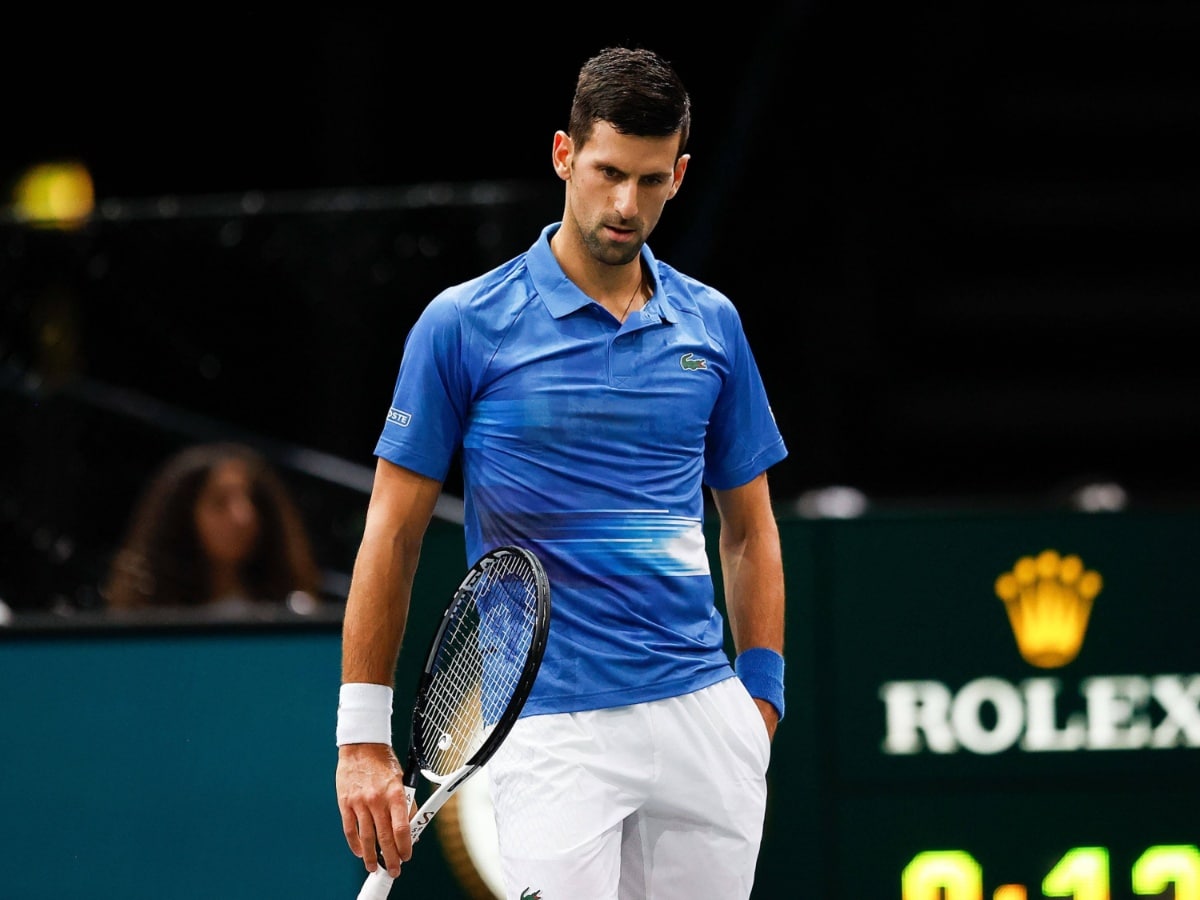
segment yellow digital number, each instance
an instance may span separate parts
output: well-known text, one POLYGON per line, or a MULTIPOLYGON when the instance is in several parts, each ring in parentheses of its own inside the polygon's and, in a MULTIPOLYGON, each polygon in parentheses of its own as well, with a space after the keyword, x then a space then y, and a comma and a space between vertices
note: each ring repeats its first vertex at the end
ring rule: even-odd
POLYGON ((1135 863, 1132 870, 1132 884, 1134 892, 1140 895, 1157 895, 1173 884, 1175 900, 1200 900, 1200 850, 1194 845, 1161 845, 1148 848, 1135 863))
MULTIPOLYGON (((983 869, 972 855, 962 850, 919 851, 903 870, 901 880, 902 900, 983 900, 983 869)), ((1172 900, 1200 900, 1200 848, 1193 844, 1151 846, 1142 853, 1132 868, 1132 886, 1135 894, 1147 896, 1158 896, 1173 887, 1172 900)), ((1108 848, 1094 846, 1070 848, 1046 875, 1042 883, 1042 892, 1047 898, 1068 897, 1077 900, 1110 900, 1110 857, 1108 848)), ((1026 900, 1026 888, 1018 883, 998 886, 991 900, 1026 900)))
POLYGON ((981 865, 968 853, 960 850, 945 850, 941 851, 925 851, 917 854, 904 869, 901 878, 903 900, 983 900, 981 865))
POLYGON ((1109 858, 1108 849, 1101 847, 1077 847, 1068 851, 1045 877, 1042 887, 1043 893, 1048 897, 1071 897, 1075 900, 1110 900, 1109 858))

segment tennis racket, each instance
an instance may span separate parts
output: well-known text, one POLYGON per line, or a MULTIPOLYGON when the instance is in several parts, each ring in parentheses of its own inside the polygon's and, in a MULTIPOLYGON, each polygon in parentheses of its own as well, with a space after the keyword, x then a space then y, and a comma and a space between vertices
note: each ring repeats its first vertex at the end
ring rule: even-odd
MULTIPOLYGON (((408 753, 403 779, 410 809, 416 796, 419 777, 436 786, 409 822, 414 844, 438 811, 462 785, 486 763, 510 732, 532 688, 546 645, 550 613, 550 585, 540 561, 529 551, 513 545, 491 550, 474 563, 452 597, 433 636, 416 689, 408 753)), ((386 900, 394 880, 382 866, 367 876, 357 900, 386 900)))

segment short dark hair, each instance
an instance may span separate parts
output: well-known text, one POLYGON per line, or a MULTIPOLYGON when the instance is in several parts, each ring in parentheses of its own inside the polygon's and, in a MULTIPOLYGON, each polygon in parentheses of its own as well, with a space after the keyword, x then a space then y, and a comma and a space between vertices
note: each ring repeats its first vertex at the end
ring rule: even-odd
POLYGON ((590 137, 596 121, 607 122, 620 133, 638 136, 663 137, 678 133, 680 137, 677 154, 682 155, 687 144, 690 128, 690 98, 678 74, 668 62, 651 50, 620 47, 610 47, 602 50, 584 63, 579 72, 569 120, 568 134, 577 146, 582 146, 590 137))

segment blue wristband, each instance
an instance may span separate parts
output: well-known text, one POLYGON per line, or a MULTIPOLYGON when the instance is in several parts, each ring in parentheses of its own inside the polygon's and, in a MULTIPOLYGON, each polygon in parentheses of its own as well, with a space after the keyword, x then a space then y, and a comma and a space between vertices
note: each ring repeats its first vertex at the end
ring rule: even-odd
POLYGON ((784 717, 784 657, 775 651, 764 647, 753 647, 740 652, 735 661, 735 671, 751 696, 768 702, 776 709, 780 722, 784 717))

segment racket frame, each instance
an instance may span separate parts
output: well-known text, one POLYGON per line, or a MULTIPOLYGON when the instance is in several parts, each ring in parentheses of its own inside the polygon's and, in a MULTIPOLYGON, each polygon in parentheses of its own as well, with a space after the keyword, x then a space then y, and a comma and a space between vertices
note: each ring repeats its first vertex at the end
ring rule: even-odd
MULTIPOLYGON (((550 617, 550 593, 548 580, 541 562, 532 552, 516 545, 505 545, 490 550, 474 563, 452 596, 430 641, 416 691, 411 724, 408 755, 404 768, 403 784, 409 809, 414 805, 419 777, 438 785, 410 819, 411 840, 415 844, 434 816, 466 781, 480 770, 500 746, 516 722, 535 681, 547 643, 550 617), (476 583, 503 558, 514 554, 523 558, 533 574, 536 585, 536 599, 531 646, 509 703, 479 748, 462 766, 447 775, 438 776, 419 767, 420 714, 433 679, 432 669, 446 631, 456 619, 455 615, 461 604, 470 600, 476 583)), ((379 867, 366 878, 357 900, 385 900, 394 881, 385 868, 379 867)))

